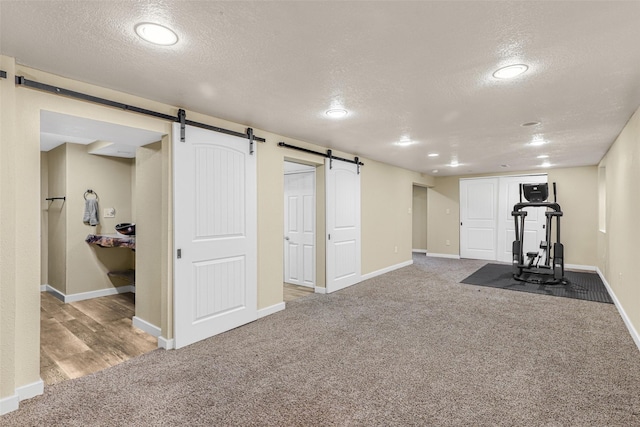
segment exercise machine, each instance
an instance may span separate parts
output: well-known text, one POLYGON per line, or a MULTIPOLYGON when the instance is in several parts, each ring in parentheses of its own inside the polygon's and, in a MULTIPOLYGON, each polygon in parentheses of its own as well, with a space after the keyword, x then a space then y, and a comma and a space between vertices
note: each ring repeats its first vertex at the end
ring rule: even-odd
POLYGON ((512 213, 515 224, 515 240, 512 247, 513 261, 513 276, 516 280, 542 284, 567 284, 564 269, 564 248, 560 238, 560 218, 564 215, 556 198, 556 184, 554 181, 553 186, 554 202, 548 202, 548 183, 532 184, 520 184, 520 202, 514 205, 512 213), (525 219, 528 213, 524 209, 529 207, 544 208, 546 220, 545 230, 546 234, 545 240, 540 243, 541 251, 527 252, 525 261, 524 252, 524 237, 525 219), (552 226, 555 218, 556 225, 556 238, 552 244, 552 226), (523 203, 523 195, 527 201, 523 203))

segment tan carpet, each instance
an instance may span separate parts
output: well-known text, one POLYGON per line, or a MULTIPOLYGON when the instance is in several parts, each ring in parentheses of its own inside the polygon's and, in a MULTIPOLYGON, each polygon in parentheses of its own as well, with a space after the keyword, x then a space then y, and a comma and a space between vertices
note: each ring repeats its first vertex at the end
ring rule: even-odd
POLYGON ((368 425, 490 425, 627 426, 640 425, 640 354, 613 305, 467 285, 457 283, 485 263, 476 261, 429 258, 417 254, 415 264, 330 295, 313 294, 287 304, 287 309, 232 331, 177 351, 158 350, 90 376, 47 387, 43 396, 22 402, 20 410, 0 418, 1 426, 71 425, 138 426, 160 425, 211 426, 244 425, 368 425))

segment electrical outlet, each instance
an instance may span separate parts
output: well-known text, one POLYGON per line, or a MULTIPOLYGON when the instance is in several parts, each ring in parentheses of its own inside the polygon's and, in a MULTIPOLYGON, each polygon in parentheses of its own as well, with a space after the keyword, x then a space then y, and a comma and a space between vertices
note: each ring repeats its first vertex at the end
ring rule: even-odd
POLYGON ((412 207, 408 208, 408 214, 411 214, 412 212, 412 208, 410 208, 412 207))
POLYGON ((450 210, 448 207, 446 210, 446 214, 450 214, 450 210))
POLYGON ((446 245, 449 246, 450 246, 450 240, 446 240, 446 245))
POLYGON ((394 253, 398 253, 398 248, 396 245, 394 248, 394 253))
POLYGON ((114 218, 115 216, 115 208, 105 208, 104 211, 103 217, 106 218, 114 218))

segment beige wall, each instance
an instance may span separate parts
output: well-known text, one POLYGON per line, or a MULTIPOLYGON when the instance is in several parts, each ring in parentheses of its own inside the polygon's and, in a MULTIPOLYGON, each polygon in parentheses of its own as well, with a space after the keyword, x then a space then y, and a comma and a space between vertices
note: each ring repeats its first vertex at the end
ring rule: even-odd
MULTIPOLYGON (((25 266, 21 261, 18 252, 27 247, 38 250, 32 237, 25 242, 16 240, 18 222, 26 224, 18 219, 18 210, 14 208, 18 197, 19 181, 25 172, 16 167, 17 161, 23 153, 19 152, 21 141, 17 141, 15 126, 16 114, 15 87, 12 80, 15 64, 12 58, 0 56, 0 69, 7 71, 7 79, 0 79, 0 257, 2 261, 0 265, 0 399, 14 395, 17 385, 27 384, 21 379, 17 380, 16 375, 18 367, 16 361, 16 336, 26 333, 34 333, 36 338, 30 339, 30 347, 25 350, 34 352, 34 344, 39 346, 39 327, 34 327, 34 321, 25 324, 17 323, 16 312, 18 301, 18 294, 29 293, 20 291, 16 285, 18 269, 25 266)), ((40 204, 33 200, 27 200, 25 208, 38 210, 40 204)), ((27 276, 20 278, 28 284, 36 277, 27 276)), ((29 310, 34 319, 39 316, 39 310, 29 310)), ((40 173, 26 167, 26 173, 40 173)), ((22 294, 19 299, 24 299, 22 294)))
POLYGON ((428 212, 427 219, 428 228, 427 239, 427 249, 428 253, 451 255, 459 255, 459 177, 456 176, 452 177, 440 177, 436 178, 434 187, 428 189, 427 194, 427 208, 428 212), (447 239, 449 243, 447 246, 447 239))
MULTIPOLYGON (((40 170, 41 186, 40 190, 41 210, 40 232, 41 252, 41 261, 40 265, 41 277, 40 284, 48 284, 48 212, 50 205, 54 203, 53 201, 50 202, 44 199, 49 198, 48 183, 48 154, 45 152, 41 152, 40 159, 40 170)), ((56 201, 56 203, 61 203, 61 201, 56 201)))
MULTIPOLYGON (((40 188, 40 154, 39 150, 40 110, 47 110, 165 133, 160 156, 162 165, 159 249, 161 253, 160 282, 161 331, 164 338, 172 338, 172 266, 173 258, 171 217, 171 122, 23 88, 13 86, 14 75, 22 75, 29 79, 168 114, 175 114, 177 108, 64 78, 17 65, 14 71, 12 58, 2 58, 3 68, 10 74, 2 83, 2 144, 0 155, 2 166, 2 207, 2 244, 3 263, 0 268, 2 316, 2 325, 16 325, 0 329, 3 383, 0 398, 13 394, 16 387, 37 381, 39 377, 39 312, 40 258, 39 254, 40 188), (25 230, 17 240, 15 229, 25 230)), ((411 260, 411 213, 413 184, 433 185, 433 178, 366 159, 362 159, 362 234, 363 238, 362 273, 367 274, 411 260)), ((282 303, 283 232, 284 204, 272 202, 284 198, 283 168, 285 159, 321 166, 324 162, 322 157, 278 147, 277 142, 282 141, 319 151, 326 148, 256 129, 254 133, 267 139, 267 143, 258 144, 258 309, 267 308, 282 303)), ((66 196, 77 199, 90 187, 100 194, 101 208, 114 206, 118 213, 117 221, 129 220, 133 214, 133 206, 126 210, 97 184, 89 182, 91 171, 88 167, 69 187, 66 196)), ((192 112, 186 112, 191 120, 244 132, 245 126, 192 112)), ((86 229, 72 236, 69 232, 69 249, 75 257, 85 245, 86 229)), ((83 205, 69 198, 65 206, 69 217, 67 224, 80 221, 83 205)), ((139 297, 142 311, 151 313, 158 304, 150 289, 139 297)), ((142 205, 137 203, 135 209, 137 222, 144 223, 142 205)), ((145 179, 139 174, 135 174, 137 197, 145 179)), ((148 153, 150 164, 158 164, 155 154, 148 153)), ((337 156, 352 157, 351 153, 334 152, 337 156)), ((152 324, 156 322, 152 314, 144 314, 152 324)), ((104 222, 102 226, 106 231, 112 226, 104 222)), ((323 182, 319 167, 318 180, 323 182)), ((75 287, 67 292, 77 292, 75 287)))
MULTIPOLYGON (((583 266, 595 266, 597 259, 597 221, 598 217, 597 166, 553 169, 545 170, 549 183, 556 182, 558 190, 558 202, 562 207, 564 214, 561 220, 561 238, 565 248, 565 263, 583 266)), ((440 177, 436 179, 435 186, 428 190, 428 252, 438 254, 459 255, 459 179, 486 176, 541 174, 539 170, 512 173, 440 177), (445 244, 448 239, 451 245, 445 244)))
POLYGON ((640 209, 640 109, 635 112, 602 161, 600 166, 606 167, 606 226, 604 232, 598 231, 599 248, 598 255, 598 265, 616 296, 636 334, 636 340, 640 331, 640 286, 638 286, 638 260, 640 260, 640 229, 638 220, 640 209))
MULTIPOLYGON (((598 188, 597 178, 598 174, 597 166, 554 169, 548 170, 548 183, 557 182, 558 201, 563 211, 563 216, 561 220, 561 239, 564 246, 566 264, 580 265, 593 267, 597 265, 598 188)), ((550 185, 550 195, 552 190, 550 185)))
MULTIPOLYGON (((43 258, 47 259, 47 270, 48 284, 63 293, 67 294, 67 263, 67 200, 63 201, 58 200, 50 202, 47 208, 48 224, 47 228, 48 246, 43 258)), ((49 151, 46 155, 48 162, 48 185, 49 197, 66 197, 67 191, 67 145, 63 144, 49 151)))
POLYGON ((367 159, 362 161, 366 164, 361 169, 362 265, 362 274, 371 273, 395 265, 412 260, 412 222, 413 184, 432 185, 432 177, 367 159))
POLYGON ((162 218, 158 213, 162 212, 162 143, 158 142, 137 149, 136 158, 135 199, 136 212, 134 218, 136 225, 136 316, 150 323, 159 327, 162 322, 161 312, 162 278, 160 266, 162 262, 161 240, 162 218))
POLYGON ((413 186, 412 219, 412 248, 415 250, 426 250, 427 246, 427 195, 428 189, 425 187, 417 186, 413 186))

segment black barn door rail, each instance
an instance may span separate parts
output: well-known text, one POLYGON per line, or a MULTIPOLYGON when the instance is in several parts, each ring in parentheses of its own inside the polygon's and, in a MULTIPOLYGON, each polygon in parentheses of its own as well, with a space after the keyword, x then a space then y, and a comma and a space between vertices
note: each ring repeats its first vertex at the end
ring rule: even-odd
POLYGON ((293 149, 300 151, 325 157, 330 159, 330 168, 332 167, 332 163, 333 159, 355 164, 358 166, 358 175, 360 166, 364 166, 364 163, 360 162, 358 157, 354 157, 353 160, 332 155, 332 150, 328 149, 326 153, 315 151, 301 147, 291 145, 284 142, 279 142, 277 146, 293 149))
POLYGON ((248 128, 246 133, 243 133, 222 128, 189 120, 186 120, 186 112, 180 108, 177 116, 172 116, 167 114, 161 113, 90 95, 26 79, 24 76, 15 76, 15 84, 21 86, 27 87, 68 97, 133 112, 180 123, 181 125, 181 141, 184 142, 184 133, 185 125, 192 126, 251 140, 251 152, 253 152, 253 141, 266 142, 264 138, 253 135, 253 129, 248 128))

